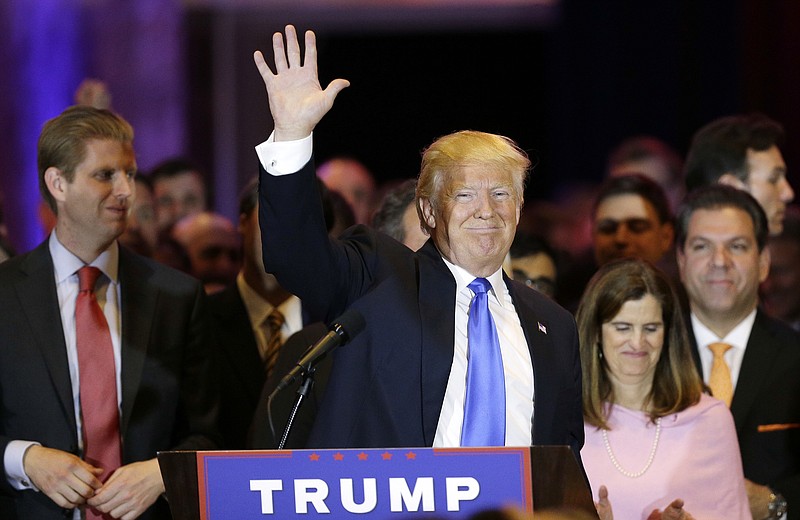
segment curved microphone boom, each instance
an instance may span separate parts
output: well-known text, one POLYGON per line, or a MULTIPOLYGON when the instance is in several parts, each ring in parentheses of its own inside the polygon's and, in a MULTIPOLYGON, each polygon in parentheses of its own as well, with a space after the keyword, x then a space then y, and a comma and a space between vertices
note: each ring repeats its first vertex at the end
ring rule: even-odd
POLYGON ((329 332, 315 344, 309 348, 306 352, 298 361, 293 369, 283 377, 275 389, 273 394, 281 391, 294 382, 299 376, 308 372, 326 354, 333 349, 348 342, 363 330, 365 326, 364 318, 358 310, 350 309, 331 324, 329 332))

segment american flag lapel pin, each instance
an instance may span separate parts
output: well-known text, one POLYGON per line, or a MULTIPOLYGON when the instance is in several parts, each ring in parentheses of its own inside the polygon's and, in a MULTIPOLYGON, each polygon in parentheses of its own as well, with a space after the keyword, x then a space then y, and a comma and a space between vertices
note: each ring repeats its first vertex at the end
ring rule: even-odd
POLYGON ((544 325, 540 322, 538 322, 538 328, 542 333, 547 334, 547 330, 545 325, 544 325))

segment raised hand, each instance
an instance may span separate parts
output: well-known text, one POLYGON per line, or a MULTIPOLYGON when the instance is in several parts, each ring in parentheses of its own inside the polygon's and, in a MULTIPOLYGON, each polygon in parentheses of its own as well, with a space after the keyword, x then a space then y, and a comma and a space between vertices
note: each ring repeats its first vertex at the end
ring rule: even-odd
POLYGON ((316 125, 331 108, 338 93, 350 85, 349 81, 342 79, 334 79, 323 91, 318 79, 316 39, 313 31, 305 31, 305 56, 301 59, 300 46, 294 26, 288 24, 285 28, 286 42, 285 48, 283 36, 280 32, 274 34, 272 40, 276 72, 273 73, 260 51, 254 52, 254 61, 265 84, 268 96, 270 109, 274 123, 274 137, 276 141, 282 141, 302 139, 310 135, 316 125))

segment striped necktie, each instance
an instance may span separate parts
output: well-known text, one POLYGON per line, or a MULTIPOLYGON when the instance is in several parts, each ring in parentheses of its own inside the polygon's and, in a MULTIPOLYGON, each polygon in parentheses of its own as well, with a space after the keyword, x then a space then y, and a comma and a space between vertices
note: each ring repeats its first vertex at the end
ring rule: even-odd
POLYGON ((281 329, 285 321, 283 314, 276 308, 265 318, 264 325, 266 340, 266 346, 264 358, 265 369, 268 377, 271 373, 277 360, 280 348, 282 344, 281 329))

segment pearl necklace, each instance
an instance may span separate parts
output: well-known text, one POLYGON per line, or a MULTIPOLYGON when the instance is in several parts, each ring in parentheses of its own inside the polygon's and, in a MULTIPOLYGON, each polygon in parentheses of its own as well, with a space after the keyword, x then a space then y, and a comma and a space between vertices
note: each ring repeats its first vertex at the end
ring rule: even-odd
POLYGON ((645 466, 639 472, 630 472, 622 468, 615 456, 610 445, 606 429, 602 429, 602 436, 606 450, 613 465, 620 473, 630 478, 637 478, 643 475, 649 468, 653 462, 659 441, 661 429, 661 419, 660 417, 655 420, 656 427, 655 432, 655 437, 645 466))

